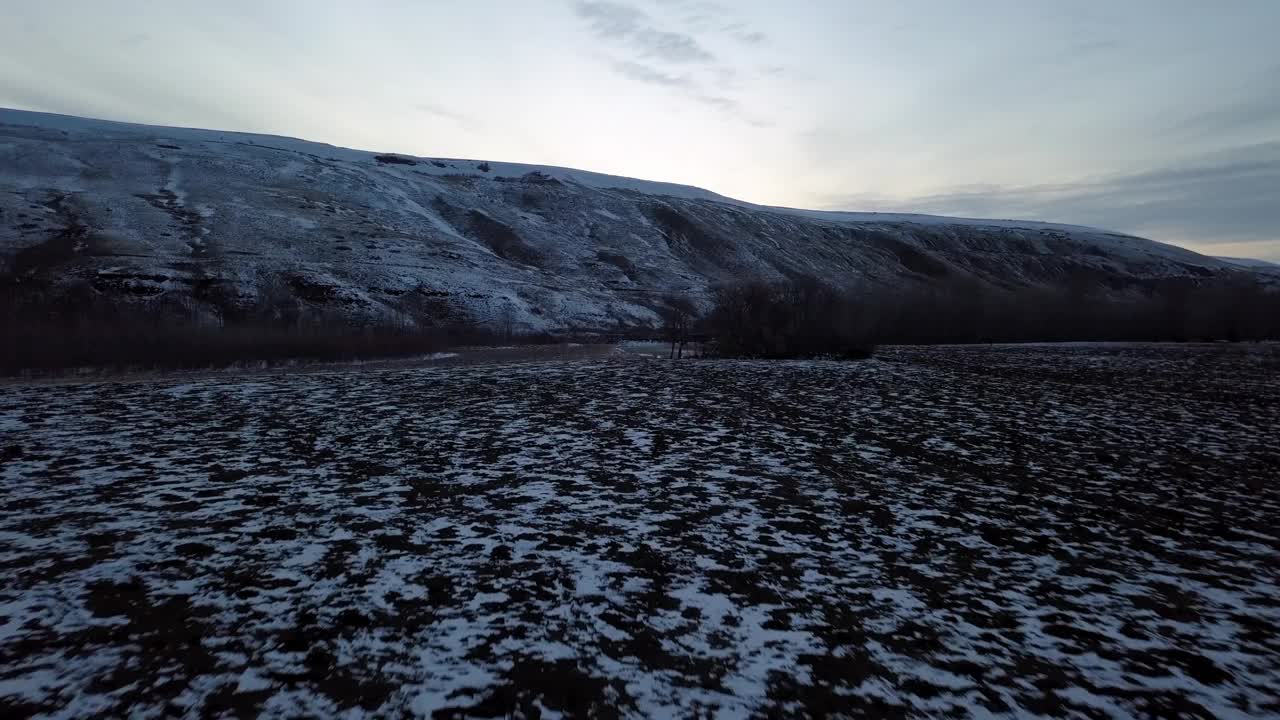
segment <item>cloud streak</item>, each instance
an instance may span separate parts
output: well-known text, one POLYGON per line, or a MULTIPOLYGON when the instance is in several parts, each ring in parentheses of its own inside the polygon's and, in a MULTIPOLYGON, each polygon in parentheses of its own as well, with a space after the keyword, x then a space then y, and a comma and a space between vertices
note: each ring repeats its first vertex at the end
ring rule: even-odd
POLYGON ((414 106, 414 109, 422 113, 450 121, 464 128, 471 130, 476 130, 482 127, 482 123, 470 116, 450 110, 447 108, 431 103, 419 103, 414 106))
POLYGON ((672 75, 647 65, 631 61, 615 61, 612 66, 613 71, 624 77, 638 82, 670 88, 693 89, 696 85, 689 77, 672 75))
POLYGON ((762 32, 752 30, 744 21, 733 19, 734 11, 722 4, 705 0, 653 0, 659 4, 683 13, 683 22, 691 31, 720 34, 747 45, 757 45, 767 41, 767 36, 762 32))
POLYGON ((1275 200, 1280 183, 1280 142, 1269 142, 1196 157, 1185 162, 1144 172, 1061 184, 1016 187, 998 186, 968 187, 932 195, 891 199, 863 194, 828 197, 823 204, 833 209, 872 209, 983 217, 1011 218, 1076 223, 1147 235, 1157 240, 1185 242, 1193 240, 1198 247, 1251 245, 1266 257, 1280 258, 1280 204, 1275 200))
MULTIPOLYGON (((1249 98, 1221 105, 1212 109, 1185 117, 1170 125, 1164 132, 1173 139, 1213 139, 1228 133, 1243 133, 1273 134, 1280 132, 1280 94, 1262 92, 1249 98)), ((1273 73, 1272 82, 1280 83, 1280 71, 1273 73)))
POLYGON ((693 35, 657 28, 647 14, 633 6, 602 0, 578 0, 573 6, 576 14, 588 23, 590 30, 599 38, 621 43, 643 57, 676 64, 699 63, 709 63, 715 61, 715 56, 704 48, 693 35))
POLYGON ((746 111, 738 101, 730 97, 705 90, 700 83, 686 75, 674 75, 644 64, 628 61, 617 61, 612 64, 611 69, 621 76, 633 81, 677 91, 687 99, 723 112, 753 127, 761 128, 774 127, 772 122, 754 116, 746 111))
POLYGON ((572 0, 572 9, 596 38, 613 46, 608 63, 611 71, 630 81, 667 89, 690 101, 715 109, 734 119, 755 127, 771 127, 772 123, 754 116, 744 110, 740 101, 730 95, 738 86, 739 70, 708 49, 702 37, 717 33, 746 45, 756 45, 766 41, 764 34, 753 30, 744 23, 731 18, 731 11, 720 4, 698 0, 655 0, 659 5, 684 13, 678 29, 658 25, 658 20, 638 7, 608 0, 572 0))

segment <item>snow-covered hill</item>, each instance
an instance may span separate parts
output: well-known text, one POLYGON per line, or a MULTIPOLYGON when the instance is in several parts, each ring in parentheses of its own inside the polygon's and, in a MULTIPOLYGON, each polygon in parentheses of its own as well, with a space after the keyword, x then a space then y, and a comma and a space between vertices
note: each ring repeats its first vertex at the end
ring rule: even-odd
POLYGON ((1120 292, 1169 276, 1206 276, 1241 270, 1238 265, 1149 240, 1080 226, 898 214, 823 212, 752 205, 697 188, 562 168, 487 161, 411 157, 353 150, 282 137, 128 124, 0 109, 0 266, 13 293, 54 297, 77 288, 96 302, 153 303, 214 318, 286 301, 316 312, 423 322, 488 321, 507 316, 526 329, 603 328, 653 323, 655 302, 670 291, 705 299, 711 286, 736 279, 811 276, 842 284, 881 286, 966 281, 1005 287, 1090 283, 1120 292))

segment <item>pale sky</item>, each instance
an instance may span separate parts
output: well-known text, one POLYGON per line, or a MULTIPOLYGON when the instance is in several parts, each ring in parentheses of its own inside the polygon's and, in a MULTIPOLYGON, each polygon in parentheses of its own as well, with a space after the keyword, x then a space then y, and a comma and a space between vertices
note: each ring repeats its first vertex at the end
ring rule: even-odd
POLYGON ((0 0, 0 106, 147 123, 272 133, 379 151, 558 165, 699 186, 752 202, 822 209, 904 211, 1072 222, 1132 232, 1213 254, 1280 259, 1280 0, 741 0, 737 2, 693 0, 202 0, 0 0))

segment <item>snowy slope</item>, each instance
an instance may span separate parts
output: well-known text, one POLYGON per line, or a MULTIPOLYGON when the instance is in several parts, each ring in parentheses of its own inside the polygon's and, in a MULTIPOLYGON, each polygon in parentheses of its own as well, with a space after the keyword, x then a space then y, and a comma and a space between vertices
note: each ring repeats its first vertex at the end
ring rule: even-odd
POLYGON ((52 297, 78 289, 95 302, 151 303, 216 318, 290 302, 312 312, 424 322, 487 321, 504 312, 528 329, 651 324, 655 299, 672 290, 703 298, 716 283, 749 277, 779 278, 809 275, 840 283, 893 286, 958 280, 1008 286, 1092 281, 1118 291, 1171 276, 1208 276, 1240 267, 1154 241, 1077 226, 902 214, 822 212, 752 205, 697 188, 548 166, 382 154, 274 136, 128 124, 0 109, 0 265, 13 292, 52 297))

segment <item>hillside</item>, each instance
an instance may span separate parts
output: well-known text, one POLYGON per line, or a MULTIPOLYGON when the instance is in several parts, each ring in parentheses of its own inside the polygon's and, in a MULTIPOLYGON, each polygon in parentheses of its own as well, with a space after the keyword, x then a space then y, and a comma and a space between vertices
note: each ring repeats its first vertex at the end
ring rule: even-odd
POLYGON ((840 284, 882 288, 964 281, 998 287, 1087 285, 1127 293, 1171 277, 1204 277, 1241 270, 1240 266, 1141 238, 1076 226, 894 214, 819 212, 752 205, 696 188, 553 167, 371 153, 280 137, 126 124, 0 109, 0 269, 11 297, 136 304, 213 320, 262 312, 337 315, 358 319, 397 319, 417 324, 492 323, 500 316, 527 330, 648 325, 657 321, 652 308, 663 293, 682 292, 704 301, 713 285, 735 279, 812 276, 840 284))

